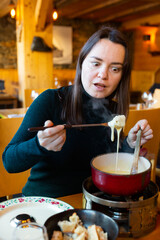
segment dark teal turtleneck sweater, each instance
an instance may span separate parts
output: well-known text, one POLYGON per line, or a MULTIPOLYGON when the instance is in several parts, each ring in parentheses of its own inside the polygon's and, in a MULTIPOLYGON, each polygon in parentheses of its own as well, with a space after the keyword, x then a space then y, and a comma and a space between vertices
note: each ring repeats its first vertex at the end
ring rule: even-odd
MULTIPOLYGON (((13 173, 24 171, 31 168, 31 173, 27 182, 22 191, 25 196, 35 196, 58 197, 82 192, 82 183, 84 179, 91 175, 91 170, 90 163, 91 159, 100 154, 111 152, 116 152, 116 147, 117 141, 111 142, 110 138, 111 134, 111 131, 109 127, 96 127, 80 129, 67 129, 67 136, 65 144, 60 152, 49 151, 39 145, 38 139, 36 133, 27 132, 28 127, 43 126, 46 120, 51 120, 55 125, 64 123, 61 119, 60 115, 61 115, 62 104, 58 96, 58 92, 62 95, 66 94, 72 86, 59 89, 49 89, 42 93, 32 104, 29 108, 20 127, 15 135, 4 151, 3 156, 3 162, 5 167, 8 172, 13 173)), ((102 101, 96 100, 84 92, 83 93, 83 105, 84 123, 97 123, 111 120, 112 111, 111 106, 107 99, 103 99, 105 103, 101 104, 102 101)), ((120 151, 132 152, 125 140, 121 145, 120 151)))

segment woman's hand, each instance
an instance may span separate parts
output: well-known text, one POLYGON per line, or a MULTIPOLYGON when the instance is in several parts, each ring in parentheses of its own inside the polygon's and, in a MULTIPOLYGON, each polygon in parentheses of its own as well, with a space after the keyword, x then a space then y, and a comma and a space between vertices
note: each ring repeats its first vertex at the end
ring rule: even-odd
POLYGON ((66 138, 66 130, 65 130, 63 125, 60 125, 54 126, 53 122, 49 120, 47 120, 44 125, 45 126, 50 126, 50 128, 48 128, 42 131, 39 131, 37 135, 38 137, 39 142, 41 146, 48 150, 57 151, 61 151, 62 148, 65 142, 66 138))
POLYGON ((142 129, 141 140, 141 145, 145 144, 147 141, 153 138, 153 131, 150 127, 150 125, 149 125, 147 120, 145 119, 138 121, 133 128, 129 131, 128 135, 127 140, 128 143, 131 148, 135 148, 136 143, 137 133, 140 127, 142 129))

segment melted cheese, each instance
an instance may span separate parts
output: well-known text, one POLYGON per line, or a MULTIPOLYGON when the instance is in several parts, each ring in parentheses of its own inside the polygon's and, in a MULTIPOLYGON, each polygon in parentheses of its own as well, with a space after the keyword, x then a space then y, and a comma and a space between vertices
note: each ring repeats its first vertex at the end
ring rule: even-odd
POLYGON ((117 168, 118 164, 118 155, 119 149, 120 133, 123 128, 124 128, 126 119, 124 115, 119 115, 115 117, 114 117, 112 121, 108 122, 108 126, 112 127, 111 128, 111 141, 114 141, 114 127, 117 131, 117 148, 116 161, 115 172, 119 171, 118 170, 117 168))

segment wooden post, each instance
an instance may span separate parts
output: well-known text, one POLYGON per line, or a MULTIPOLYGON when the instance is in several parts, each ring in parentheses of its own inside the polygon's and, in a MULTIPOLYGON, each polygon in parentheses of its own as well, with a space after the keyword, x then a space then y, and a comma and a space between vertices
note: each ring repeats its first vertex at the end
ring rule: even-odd
POLYGON ((52 47, 52 29, 53 25, 51 17, 52 13, 52 0, 18 0, 17 7, 17 18, 16 22, 17 38, 17 45, 18 77, 20 86, 20 90, 19 97, 22 102, 22 106, 24 103, 24 90, 34 88, 53 88, 54 84, 53 83, 53 54, 52 50, 48 52, 34 51, 31 50, 31 46, 34 36, 41 37, 48 46, 52 47))

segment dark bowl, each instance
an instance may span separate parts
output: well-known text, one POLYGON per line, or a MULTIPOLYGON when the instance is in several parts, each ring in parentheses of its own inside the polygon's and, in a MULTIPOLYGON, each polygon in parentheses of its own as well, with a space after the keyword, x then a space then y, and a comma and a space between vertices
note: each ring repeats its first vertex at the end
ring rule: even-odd
POLYGON ((58 225, 58 221, 69 220, 69 218, 75 211, 83 223, 86 228, 89 226, 94 224, 102 227, 103 231, 108 233, 108 240, 113 240, 117 239, 119 231, 119 229, 117 223, 111 218, 103 213, 99 212, 99 211, 83 209, 70 209, 72 210, 67 210, 59 213, 52 216, 47 219, 44 225, 46 226, 49 239, 50 240, 52 236, 54 230, 60 230, 59 226, 58 225))

